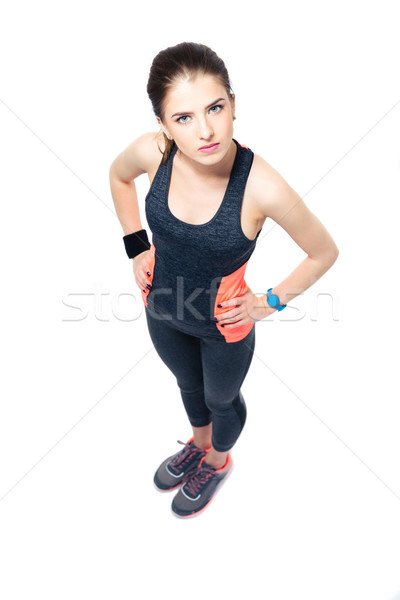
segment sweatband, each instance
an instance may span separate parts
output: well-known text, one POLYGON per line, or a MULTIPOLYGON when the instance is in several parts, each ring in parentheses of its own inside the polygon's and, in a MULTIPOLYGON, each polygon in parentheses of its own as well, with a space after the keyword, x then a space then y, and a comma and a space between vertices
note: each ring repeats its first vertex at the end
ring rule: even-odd
POLYGON ((124 245, 125 245, 126 252, 129 258, 133 258, 137 255, 144 251, 149 250, 150 246, 146 230, 143 229, 133 233, 123 236, 124 245))

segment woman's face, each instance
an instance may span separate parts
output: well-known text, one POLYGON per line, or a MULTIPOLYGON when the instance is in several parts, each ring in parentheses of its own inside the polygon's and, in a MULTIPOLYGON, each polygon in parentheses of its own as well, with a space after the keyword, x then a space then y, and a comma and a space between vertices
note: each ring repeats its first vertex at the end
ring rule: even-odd
POLYGON ((158 120, 163 129, 176 143, 181 152, 194 161, 206 164, 213 164, 218 162, 225 156, 232 144, 235 101, 228 96, 225 88, 215 76, 199 74, 192 80, 179 80, 169 89, 164 102, 164 123, 158 120), (214 143, 219 144, 212 152, 201 152, 200 148, 214 143))

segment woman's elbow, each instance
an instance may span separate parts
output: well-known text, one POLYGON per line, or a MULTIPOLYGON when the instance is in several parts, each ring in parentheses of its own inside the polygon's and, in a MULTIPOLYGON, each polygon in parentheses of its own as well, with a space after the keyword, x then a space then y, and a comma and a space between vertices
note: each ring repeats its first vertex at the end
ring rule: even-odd
POLYGON ((326 259, 330 267, 335 263, 339 255, 339 250, 335 243, 333 243, 333 245, 329 250, 327 254, 327 259, 326 259))

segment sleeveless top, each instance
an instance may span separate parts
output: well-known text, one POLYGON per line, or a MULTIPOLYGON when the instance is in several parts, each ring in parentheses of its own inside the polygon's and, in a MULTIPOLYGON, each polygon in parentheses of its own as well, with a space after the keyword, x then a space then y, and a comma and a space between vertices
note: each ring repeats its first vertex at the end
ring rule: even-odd
POLYGON ((173 161, 177 149, 175 145, 166 163, 159 166, 145 199, 146 220, 152 233, 150 252, 150 277, 152 288, 141 293, 144 304, 155 318, 165 320, 180 331, 196 336, 219 339, 228 343, 242 340, 251 330, 255 322, 227 329, 213 320, 213 316, 232 310, 233 306, 218 308, 218 304, 241 295, 248 290, 244 277, 247 264, 254 249, 262 227, 253 241, 246 237, 241 227, 241 211, 244 192, 254 155, 250 149, 234 140, 237 149, 229 180, 222 202, 213 217, 206 223, 197 225, 187 223, 174 216, 167 205, 173 161))

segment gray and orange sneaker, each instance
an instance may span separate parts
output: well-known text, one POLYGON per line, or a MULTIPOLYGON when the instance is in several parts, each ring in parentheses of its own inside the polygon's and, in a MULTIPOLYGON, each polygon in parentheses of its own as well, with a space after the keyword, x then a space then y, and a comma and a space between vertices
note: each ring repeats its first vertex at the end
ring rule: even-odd
POLYGON ((184 445, 184 448, 180 451, 164 460, 157 470, 154 476, 154 483, 157 489, 163 492, 172 490, 181 485, 187 478, 192 470, 197 468, 201 460, 210 449, 210 447, 203 449, 196 447, 193 442, 193 436, 186 444, 178 439, 178 443, 184 445))
POLYGON ((215 469, 205 462, 205 455, 201 460, 197 469, 193 470, 174 498, 171 507, 174 514, 179 517, 192 517, 197 515, 205 509, 210 504, 221 485, 231 471, 233 466, 233 462, 229 452, 227 458, 225 465, 219 469, 215 469))

